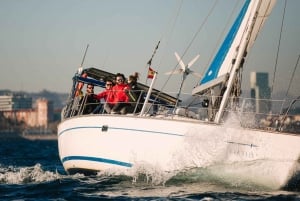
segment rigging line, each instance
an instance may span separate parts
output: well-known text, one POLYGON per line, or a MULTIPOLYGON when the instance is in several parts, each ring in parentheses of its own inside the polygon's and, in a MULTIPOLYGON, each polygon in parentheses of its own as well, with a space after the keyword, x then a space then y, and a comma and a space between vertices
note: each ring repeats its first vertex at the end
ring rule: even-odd
POLYGON ((300 55, 299 53, 298 58, 296 64, 293 71, 292 76, 289 83, 288 88, 286 92, 285 96, 286 98, 288 94, 291 86, 291 84, 294 78, 295 72, 299 63, 300 55))
MULTIPOLYGON (((174 32, 175 27, 177 20, 179 16, 180 11, 181 11, 183 0, 181 0, 179 5, 175 16, 175 20, 173 22, 171 26, 171 28, 167 35, 169 36, 166 38, 170 38, 172 33, 174 32)), ((166 86, 166 85, 168 82, 170 78, 170 77, 169 75, 167 79, 164 83, 161 88, 159 92, 154 99, 154 103, 158 98, 159 96, 162 92, 166 86)), ((159 67, 162 62, 164 56, 165 58, 166 53, 165 52, 160 60, 159 65, 158 65, 159 67)), ((162 41, 162 40, 164 36, 164 33, 161 37, 160 41, 162 41)), ((169 41, 167 39, 166 46, 168 46, 169 41)), ((177 63, 176 67, 178 65, 177 63)), ((158 71, 158 70, 159 69, 155 70, 158 71)), ((150 108, 149 109, 150 111, 150 108)))
POLYGON ((284 7, 282 20, 281 24, 281 28, 280 33, 278 46, 277 51, 275 65, 274 70, 272 83, 271 88, 271 97, 273 96, 273 92, 275 80, 278 63, 278 60, 280 48, 282 36, 282 32, 284 23, 285 14, 286 10, 287 0, 285 0, 285 5, 284 7))
MULTIPOLYGON (((175 15, 175 18, 173 22, 169 31, 169 32, 161 36, 160 41, 162 41, 165 36, 164 35, 167 35, 166 39, 167 38, 171 38, 172 33, 174 32, 175 26, 177 22, 182 6, 183 2, 183 0, 181 0, 178 7, 177 11, 175 15)), ((164 56, 165 58, 166 53, 165 52, 160 60, 159 65, 159 67, 162 62, 164 56)), ((167 48, 169 41, 170 40, 166 40, 166 45, 165 45, 167 48)), ((171 22, 172 17, 170 20, 171 22)), ((165 31, 167 32, 167 30, 165 31)), ((170 22, 169 23, 170 25, 170 22)))
MULTIPOLYGON (((166 35, 168 36, 165 38, 171 38, 172 33, 173 34, 175 27, 176 24, 181 10, 183 2, 183 0, 180 1, 175 17, 175 18, 171 26, 170 30, 166 35)), ((164 57, 166 56, 166 51, 163 52, 165 52, 162 56, 159 62, 158 66, 160 66, 162 62, 164 57)), ((166 40, 166 44, 165 46, 167 47, 169 43, 169 40, 166 40)), ((167 79, 167 80, 163 86, 162 89, 166 86, 166 82, 167 83, 169 79, 167 79)), ((163 37, 163 35, 161 38, 162 41, 163 37)))
POLYGON ((174 8, 178 8, 175 10, 174 9, 174 13, 175 13, 173 17, 173 13, 170 17, 168 24, 171 24, 171 28, 170 28, 168 32, 168 28, 166 28, 165 32, 161 35, 160 40, 161 40, 166 36, 164 35, 169 35, 169 36, 173 33, 175 25, 176 25, 177 21, 178 18, 182 7, 183 1, 184 0, 182 0, 178 3, 180 4, 174 8), (174 20, 174 21, 172 20, 173 18, 174 20), (174 17, 175 15, 175 19, 174 17))
MULTIPOLYGON (((175 19, 171 26, 171 28, 169 32, 167 33, 168 28, 163 32, 162 33, 160 37, 159 41, 156 47, 157 47, 156 50, 158 47, 158 46, 165 36, 166 35, 168 35, 167 39, 168 38, 170 38, 170 35, 173 33, 174 29, 175 26, 181 9, 183 0, 181 0, 175 15, 175 19)), ((153 55, 152 56, 152 57, 145 66, 145 70, 147 67, 147 71, 149 66, 149 61, 151 61, 150 64, 152 63, 153 55)), ((160 70, 159 69, 159 67, 162 61, 162 59, 161 57, 159 64, 158 63, 158 68, 156 68, 156 71, 160 70)), ((173 17, 171 17, 168 24, 170 24, 173 17)), ((168 45, 168 41, 167 40, 166 46, 168 45)), ((146 82, 147 80, 147 76, 149 75, 146 75, 146 82)), ((173 15, 174 14, 170 15, 173 16, 173 15)), ((163 58, 165 55, 164 53, 164 55, 163 58)))
POLYGON ((288 115, 290 110, 295 103, 300 100, 300 96, 299 96, 291 102, 286 111, 282 119, 281 120, 280 129, 281 131, 284 125, 285 119, 286 121, 287 115, 288 115))
MULTIPOLYGON (((215 8, 218 1, 219 0, 216 0, 210 10, 207 16, 206 16, 204 20, 193 37, 189 44, 182 55, 181 56, 182 59, 186 53, 191 46, 194 41, 202 29, 205 23, 207 22, 208 18, 211 14, 214 9, 215 8)), ((162 86, 159 93, 157 95, 154 100, 156 101, 160 94, 164 89, 169 81, 172 75, 173 74, 170 74, 162 86)), ((178 61, 172 71, 176 71, 175 70, 179 64, 179 62, 178 61)), ((177 12, 176 21, 179 14, 180 9, 178 9, 178 14, 177 12)), ((180 7, 181 9, 181 6, 180 7)), ((175 27, 175 24, 174 25, 175 27)))
MULTIPOLYGON (((212 12, 215 8, 218 1, 219 0, 216 0, 213 5, 209 11, 207 16, 205 18, 198 29, 194 35, 192 39, 184 51, 184 52, 181 56, 182 59, 187 52, 198 35, 203 28, 212 12)), ((162 91, 170 79, 172 75, 171 73, 166 80, 164 84, 161 89, 161 91, 162 91)), ((179 62, 177 62, 172 71, 176 71, 175 70, 179 64, 179 62)))
MULTIPOLYGON (((157 46, 158 48, 158 46, 165 36, 165 35, 169 35, 168 36, 167 38, 170 38, 172 33, 174 32, 175 26, 181 10, 183 2, 183 0, 181 0, 179 4, 178 8, 175 15, 175 18, 171 26, 171 28, 169 32, 166 31, 168 30, 167 28, 165 32, 163 32, 160 38, 159 42, 157 46)), ((159 92, 155 97, 153 103, 156 101, 164 89, 167 83, 170 78, 171 77, 169 77, 162 86, 159 92)), ((158 69, 157 67, 156 72, 158 72, 160 64, 161 64, 164 57, 165 57, 166 53, 164 49, 163 51, 164 52, 158 64, 158 69)), ((166 46, 167 48, 169 42, 167 39, 166 42, 166 46)), ((149 67, 149 60, 145 67, 146 69, 147 67, 148 65, 149 67)), ((170 24, 171 21, 173 17, 171 17, 168 24, 170 24)), ((150 106, 147 112, 152 108, 150 106)), ((152 63, 152 59, 151 57, 151 61, 152 63)), ((148 76, 148 72, 147 75, 145 76, 148 76)), ((146 79, 147 81, 147 78, 146 79)))
POLYGON ((190 42, 186 48, 184 52, 181 56, 182 59, 190 48, 192 44, 200 32, 202 30, 208 19, 211 15, 217 4, 218 0, 216 0, 210 10, 208 14, 205 18, 202 23, 198 29, 190 42))
POLYGON ((284 109, 284 105, 288 95, 290 88, 292 82, 295 74, 295 72, 299 62, 300 55, 299 53, 298 58, 296 64, 294 68, 294 70, 292 74, 292 76, 289 83, 288 88, 285 95, 284 100, 281 105, 280 113, 282 113, 283 109, 284 109))
MULTIPOLYGON (((182 5, 183 0, 181 0, 177 10, 175 14, 175 19, 171 26, 171 28, 169 32, 168 33, 168 29, 167 29, 164 31, 163 31, 161 35, 158 43, 156 47, 158 47, 159 43, 163 40, 163 37, 164 39, 167 34, 169 36, 167 37, 168 39, 173 32, 178 18, 182 5)), ((169 24, 171 23, 171 19, 173 18, 172 16, 169 20, 169 21, 168 25, 169 24)), ((153 56, 152 54, 151 62, 152 62, 153 56)), ((149 63, 149 60, 146 66, 147 67, 149 63)), ((161 58, 159 64, 160 64, 162 60, 161 58)), ((168 42, 167 43, 168 45, 168 42)))

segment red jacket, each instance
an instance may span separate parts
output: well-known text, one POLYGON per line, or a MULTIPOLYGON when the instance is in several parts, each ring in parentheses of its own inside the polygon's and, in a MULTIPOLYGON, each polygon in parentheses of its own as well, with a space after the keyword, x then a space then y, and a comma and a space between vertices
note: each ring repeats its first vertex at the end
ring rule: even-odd
POLYGON ((105 90, 99 93, 96 97, 96 99, 101 100, 102 98, 108 103, 112 103, 110 104, 114 103, 114 101, 113 90, 111 89, 107 90, 109 89, 105 89, 105 90))
POLYGON ((129 90, 130 89, 129 85, 125 84, 117 84, 112 88, 114 95, 113 94, 114 98, 114 103, 123 102, 129 102, 129 99, 125 91, 125 90, 129 90))

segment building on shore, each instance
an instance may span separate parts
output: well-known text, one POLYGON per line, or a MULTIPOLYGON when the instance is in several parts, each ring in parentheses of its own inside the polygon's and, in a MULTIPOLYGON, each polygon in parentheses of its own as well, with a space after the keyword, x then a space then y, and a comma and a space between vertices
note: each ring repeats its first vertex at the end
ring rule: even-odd
POLYGON ((8 95, 4 95, 0 96, 0 112, 2 112, 3 116, 13 122, 19 123, 23 123, 27 127, 43 128, 46 129, 48 128, 48 124, 53 120, 54 110, 52 101, 48 101, 46 98, 41 98, 37 99, 35 103, 35 107, 32 106, 32 98, 28 97, 24 95, 16 94, 12 94, 8 95))
POLYGON ((1 95, 0 98, 0 111, 11 111, 25 109, 32 109, 32 98, 27 96, 23 94, 9 94, 5 95, 1 95))
POLYGON ((270 101, 269 101, 271 97, 271 91, 269 85, 269 78, 268 73, 262 72, 251 72, 250 77, 250 86, 251 90, 250 95, 254 102, 252 103, 257 114, 262 113, 266 113, 270 112, 272 106, 270 101))

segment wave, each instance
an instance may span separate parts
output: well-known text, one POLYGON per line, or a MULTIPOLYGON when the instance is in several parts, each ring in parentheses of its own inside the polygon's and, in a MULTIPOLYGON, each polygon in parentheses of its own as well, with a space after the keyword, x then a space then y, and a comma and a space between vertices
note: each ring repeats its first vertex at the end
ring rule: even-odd
POLYGON ((57 172, 46 171, 42 169, 41 164, 37 164, 31 167, 12 167, 14 166, 2 167, 0 169, 0 183, 11 184, 17 184, 36 183, 52 181, 57 179, 62 178, 62 175, 57 172))
POLYGON ((141 164, 133 168, 126 171, 117 169, 103 172, 99 172, 96 176, 85 176, 81 174, 68 175, 59 168, 55 170, 44 167, 38 163, 33 166, 23 167, 18 167, 10 166, 4 167, 0 165, 0 184, 31 184, 55 181, 56 180, 75 179, 85 183, 94 183, 106 181, 113 181, 116 183, 121 183, 126 184, 126 186, 157 186, 173 186, 194 183, 209 183, 221 184, 221 182, 215 177, 209 174, 209 169, 203 168, 197 168, 171 172, 165 172, 160 170, 159 168, 144 164, 141 164))
POLYGON ((225 183, 223 180, 211 175, 210 170, 206 168, 197 168, 174 173, 164 174, 157 169, 144 165, 131 172, 123 173, 117 171, 103 172, 93 176, 85 176, 80 174, 72 175, 67 175, 59 170, 48 170, 40 164, 27 167, 11 167, 13 166, 4 167, 0 165, 0 178, 1 194, 6 196, 6 200, 19 199, 27 198, 32 199, 41 198, 42 200, 47 199, 57 199, 62 197, 67 200, 87 200, 91 199, 118 200, 135 199, 140 198, 144 200, 174 200, 172 199, 193 200, 231 200, 233 197, 239 200, 247 198, 263 200, 269 198, 275 198, 272 200, 280 200, 288 198, 295 199, 299 198, 299 194, 285 191, 274 191, 262 188, 258 186, 250 186, 240 183, 225 183))

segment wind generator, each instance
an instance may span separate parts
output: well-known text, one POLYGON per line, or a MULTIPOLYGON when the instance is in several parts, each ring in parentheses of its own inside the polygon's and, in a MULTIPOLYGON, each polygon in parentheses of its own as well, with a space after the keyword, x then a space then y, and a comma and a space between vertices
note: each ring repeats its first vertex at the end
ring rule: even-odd
POLYGON ((176 51, 175 53, 174 53, 178 62, 180 66, 180 68, 169 72, 165 73, 166 75, 175 74, 182 74, 182 79, 177 96, 177 100, 175 105, 175 109, 178 105, 178 103, 182 89, 183 85, 185 81, 185 80, 189 74, 192 74, 198 77, 201 77, 201 75, 191 70, 190 67, 196 62, 200 55, 199 54, 186 65, 183 62, 181 58, 176 51))

